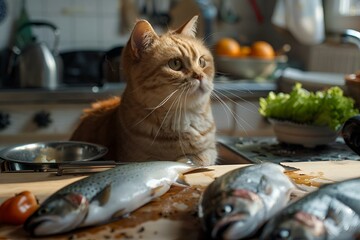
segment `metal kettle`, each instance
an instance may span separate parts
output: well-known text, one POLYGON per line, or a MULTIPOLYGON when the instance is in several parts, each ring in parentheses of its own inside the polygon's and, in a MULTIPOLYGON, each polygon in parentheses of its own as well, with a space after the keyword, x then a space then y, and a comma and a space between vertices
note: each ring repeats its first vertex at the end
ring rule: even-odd
POLYGON ((54 34, 54 43, 51 51, 46 44, 35 39, 24 47, 24 49, 17 51, 18 61, 19 87, 24 88, 37 88, 56 89, 60 81, 60 77, 62 76, 62 64, 60 56, 58 55, 59 29, 53 24, 46 22, 29 22, 19 27, 18 32, 29 26, 43 26, 51 28, 54 34))

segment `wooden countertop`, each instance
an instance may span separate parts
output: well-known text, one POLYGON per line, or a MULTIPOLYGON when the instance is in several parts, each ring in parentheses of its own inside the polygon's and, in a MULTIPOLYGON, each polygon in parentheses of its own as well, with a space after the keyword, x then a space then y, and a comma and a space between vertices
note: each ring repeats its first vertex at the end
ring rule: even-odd
MULTIPOLYGON (((137 210, 128 216, 118 221, 95 227, 80 229, 64 235, 52 237, 52 239, 102 239, 106 238, 111 239, 186 239, 202 239, 203 234, 197 216, 197 203, 204 188, 217 177, 233 169, 245 166, 245 164, 239 164, 237 165, 221 165, 209 167, 215 171, 197 173, 193 173, 186 175, 186 181, 192 186, 188 188, 172 187, 169 192, 158 199, 148 204, 137 210)), ((0 173, 0 204, 6 199, 21 191, 28 190, 34 193, 41 202, 47 197, 62 187, 70 183, 80 179, 88 175, 69 175, 57 176, 53 173, 0 173)), ((355 177, 360 177, 360 162, 347 160, 345 161, 310 162, 292 163, 284 163, 285 165, 301 169, 290 174, 289 176, 298 182, 316 186, 324 182, 339 181, 355 177)), ((0 225, 0 239, 29 239, 29 236, 19 227, 0 225)))

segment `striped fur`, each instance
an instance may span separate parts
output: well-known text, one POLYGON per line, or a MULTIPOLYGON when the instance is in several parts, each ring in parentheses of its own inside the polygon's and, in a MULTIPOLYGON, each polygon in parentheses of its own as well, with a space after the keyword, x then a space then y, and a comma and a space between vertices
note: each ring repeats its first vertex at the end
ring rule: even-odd
MULTIPOLYGON (((215 133, 216 129, 211 110, 210 101, 210 96, 213 89, 214 65, 212 55, 200 40, 194 37, 194 31, 196 24, 197 16, 175 31, 169 31, 162 35, 157 35, 149 23, 144 20, 137 21, 129 41, 123 51, 121 69, 124 74, 127 84, 120 103, 111 106, 105 111, 112 118, 111 125, 107 126, 112 131, 104 131, 109 135, 108 143, 97 142, 111 147, 109 156, 121 161, 174 160, 182 160, 189 158, 197 165, 210 165, 215 163, 217 155, 215 140, 215 133), (182 68, 174 69, 170 62, 175 59, 181 60, 182 68)), ((96 117, 100 119, 102 117, 88 111, 87 116, 83 119, 83 123, 96 117)), ((84 140, 76 132, 84 132, 79 125, 73 136, 73 140, 84 140)), ((104 135, 97 131, 90 134, 104 135)), ((97 109, 95 113, 102 112, 97 109)))

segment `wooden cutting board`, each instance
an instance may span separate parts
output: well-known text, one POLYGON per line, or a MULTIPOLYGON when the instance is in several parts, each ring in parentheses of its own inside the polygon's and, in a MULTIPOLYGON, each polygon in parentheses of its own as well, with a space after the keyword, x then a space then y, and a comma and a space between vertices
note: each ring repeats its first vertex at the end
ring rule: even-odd
MULTIPOLYGON (((197 217, 197 204, 200 196, 205 187, 217 177, 229 171, 237 168, 247 166, 244 164, 237 165, 221 165, 208 167, 214 171, 191 173, 186 175, 186 181, 192 186, 187 188, 173 187, 164 195, 158 199, 142 207, 123 219, 103 225, 95 227, 80 229, 64 235, 52 237, 52 239, 163 239, 206 239, 197 217)), ((80 179, 87 175, 71 175, 57 176, 52 173, 0 173, 0 203, 17 193, 26 190, 33 192, 41 202, 47 197, 62 187, 80 179)), ((360 177, 360 162, 356 161, 331 161, 327 162, 315 162, 285 163, 283 164, 300 170, 289 173, 289 176, 299 183, 313 186, 317 186, 324 182, 339 181, 355 177, 360 177)), ((0 225, 0 239, 30 239, 26 232, 20 227, 0 225)))

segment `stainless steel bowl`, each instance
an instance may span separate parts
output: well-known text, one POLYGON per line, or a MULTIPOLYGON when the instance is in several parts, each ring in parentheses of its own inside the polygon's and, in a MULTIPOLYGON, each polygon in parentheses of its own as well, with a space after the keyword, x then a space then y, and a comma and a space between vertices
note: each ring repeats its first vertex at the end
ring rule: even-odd
POLYGON ((99 159, 105 155, 108 150, 106 147, 99 145, 85 142, 71 141, 56 141, 54 142, 41 142, 19 145, 10 146, 0 151, 0 158, 8 162, 10 162, 25 165, 35 170, 38 168, 43 169, 52 168, 56 168, 60 165, 94 160, 99 159))
POLYGON ((242 78, 247 79, 256 79, 263 78, 265 79, 271 76, 277 68, 279 63, 286 63, 287 59, 286 56, 279 56, 272 60, 255 58, 249 57, 239 58, 235 58, 220 56, 215 56, 215 64, 218 72, 224 74, 242 78))

